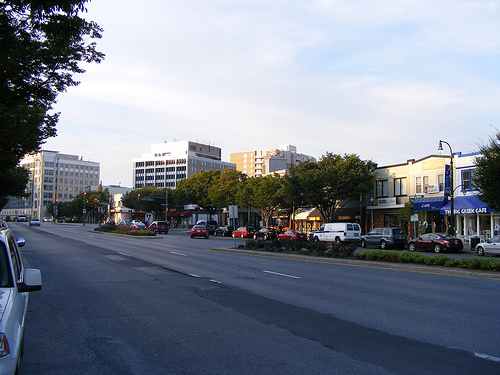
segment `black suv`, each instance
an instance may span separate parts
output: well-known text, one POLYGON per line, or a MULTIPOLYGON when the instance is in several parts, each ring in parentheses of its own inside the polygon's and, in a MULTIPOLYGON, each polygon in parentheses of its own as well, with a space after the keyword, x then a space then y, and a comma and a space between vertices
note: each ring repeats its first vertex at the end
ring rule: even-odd
POLYGON ((368 246, 376 246, 382 249, 385 249, 389 247, 395 247, 399 249, 402 249, 406 247, 408 242, 408 238, 403 228, 393 228, 387 227, 385 228, 377 228, 373 229, 365 235, 361 237, 361 246, 364 248, 368 246))

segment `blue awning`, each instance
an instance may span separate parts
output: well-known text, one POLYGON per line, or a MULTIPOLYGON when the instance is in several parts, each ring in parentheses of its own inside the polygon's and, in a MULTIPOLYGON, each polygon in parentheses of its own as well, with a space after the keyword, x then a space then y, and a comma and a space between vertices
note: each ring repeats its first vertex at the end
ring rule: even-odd
POLYGON ((439 211, 447 202, 447 197, 442 196, 438 197, 418 198, 413 201, 413 211, 439 211))
MULTIPOLYGON (((461 196, 454 198, 454 214, 467 214, 490 213, 494 211, 491 208, 487 206, 487 204, 481 201, 477 195, 473 195, 469 196, 461 196)), ((451 215, 451 202, 445 206, 441 208, 440 213, 443 215, 451 215)))

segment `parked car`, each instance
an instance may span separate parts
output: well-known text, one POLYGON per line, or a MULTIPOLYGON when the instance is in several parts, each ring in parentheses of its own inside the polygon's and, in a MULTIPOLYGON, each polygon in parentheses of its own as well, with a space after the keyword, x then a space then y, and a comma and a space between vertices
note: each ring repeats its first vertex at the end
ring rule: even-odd
POLYGON ((410 240, 408 245, 408 249, 412 252, 416 250, 433 251, 436 253, 440 253, 442 251, 461 251, 463 248, 463 242, 456 237, 446 234, 432 233, 428 233, 423 235, 418 238, 410 240))
POLYGON ((221 236, 228 237, 232 236, 233 231, 233 227, 231 226, 221 226, 216 229, 214 233, 215 236, 221 236))
POLYGON ((8 225, 5 221, 1 220, 0 221, 0 228, 8 228, 8 225))
POLYGON ((233 236, 233 237, 248 238, 252 238, 255 231, 255 228, 252 226, 241 226, 243 227, 239 227, 234 231, 233 236))
POLYGON ((364 248, 368 246, 376 246, 382 249, 385 249, 389 247, 395 247, 399 249, 405 248, 408 242, 408 238, 403 228, 397 228, 387 227, 385 228, 375 228, 365 235, 361 237, 361 246, 364 248))
POLYGON ((38 218, 32 217, 31 219, 30 217, 29 224, 31 226, 40 226, 40 220, 38 218))
POLYGON ((43 220, 43 222, 51 222, 51 217, 44 217, 43 220))
POLYGON ((191 237, 191 238, 198 237, 203 237, 207 239, 209 238, 209 233, 207 229, 204 225, 194 225, 191 229, 190 233, 191 237))
POLYGON ((484 242, 477 244, 475 248, 476 252, 479 256, 483 256, 486 254, 500 254, 500 235, 497 235, 484 242))
POLYGON ((64 222, 64 218, 62 217, 58 217, 57 219, 57 223, 63 223, 64 222))
POLYGON ((198 220, 196 223, 196 225, 204 225, 207 229, 210 235, 211 234, 215 234, 215 230, 217 229, 217 221, 215 220, 198 220))
POLYGON ((255 232, 253 237, 255 240, 260 239, 267 240, 271 240, 275 239, 280 232, 277 230, 273 228, 263 228, 256 232, 255 232))
POLYGON ((26 216, 22 215, 21 215, 17 217, 17 221, 20 222, 26 222, 28 221, 26 216))
POLYGON ((337 223, 328 223, 322 224, 320 228, 313 235, 313 239, 316 243, 318 241, 341 242, 359 242, 361 235, 361 229, 360 225, 356 223, 351 223, 339 222, 337 223))
POLYGON ((138 230, 142 230, 147 228, 145 224, 140 221, 133 221, 131 225, 131 227, 138 230))
POLYGON ((129 220, 126 220, 121 222, 117 225, 120 226, 131 226, 132 224, 133 223, 129 220))
POLYGON ((168 234, 170 227, 167 221, 154 221, 149 225, 148 229, 156 233, 160 233, 162 232, 166 234, 168 234))
POLYGON ((304 233, 297 231, 289 230, 285 232, 278 234, 277 237, 278 240, 284 240, 288 239, 293 240, 307 240, 307 235, 304 233))
POLYGON ((0 251, 2 252, 0 266, 0 274, 3 275, 0 279, 0 312, 0 357, 0 368, 2 374, 17 374, 20 361, 23 352, 24 334, 24 326, 28 307, 29 292, 40 290, 42 284, 40 271, 36 269, 28 269, 24 267, 22 255, 17 248, 24 246, 25 242, 23 239, 16 239, 12 230, 7 228, 0 228, 0 251))

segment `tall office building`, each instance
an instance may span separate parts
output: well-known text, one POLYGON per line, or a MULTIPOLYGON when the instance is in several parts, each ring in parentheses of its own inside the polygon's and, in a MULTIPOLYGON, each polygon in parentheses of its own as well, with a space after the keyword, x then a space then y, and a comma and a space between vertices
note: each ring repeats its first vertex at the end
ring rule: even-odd
POLYGON ((199 172, 206 171, 222 170, 230 168, 234 169, 235 165, 221 160, 221 149, 217 147, 212 146, 189 141, 174 141, 155 144, 151 145, 151 152, 133 160, 133 174, 134 188, 137 189, 146 186, 150 186, 175 188, 179 180, 187 178, 199 172))
POLYGON ((100 163, 84 160, 82 156, 62 154, 57 151, 43 150, 34 154, 25 156, 19 164, 29 170, 29 180, 25 191, 29 194, 29 198, 10 198, 8 204, 1 210, 0 215, 15 217, 21 215, 37 217, 51 216, 51 212, 46 212, 46 206, 57 201, 70 202, 77 195, 93 186, 98 186, 100 179, 100 163))
POLYGON ((285 175, 290 167, 298 164, 303 161, 308 160, 316 161, 316 159, 311 156, 297 153, 296 146, 288 145, 280 145, 278 149, 264 150, 258 150, 234 153, 229 154, 231 162, 236 164, 236 169, 246 174, 251 177, 264 176, 276 173, 280 175, 285 175))

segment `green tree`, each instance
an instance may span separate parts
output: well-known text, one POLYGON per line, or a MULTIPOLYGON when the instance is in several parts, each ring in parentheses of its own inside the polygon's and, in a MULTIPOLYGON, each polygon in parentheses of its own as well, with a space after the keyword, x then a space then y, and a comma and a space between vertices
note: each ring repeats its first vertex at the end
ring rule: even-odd
POLYGON ((351 199, 359 199, 360 194, 365 194, 373 188, 374 172, 376 165, 371 161, 364 161, 354 154, 336 155, 338 154, 327 153, 318 162, 306 161, 291 168, 287 180, 287 184, 291 198, 297 206, 309 205, 318 208, 327 223, 333 221, 335 211, 339 208, 339 202, 351 199))
POLYGON ((269 175, 264 177, 257 177, 249 178, 246 182, 246 189, 245 193, 249 199, 245 199, 244 202, 248 204, 258 212, 264 221, 266 227, 269 227, 269 221, 275 211, 286 202, 285 197, 286 197, 285 186, 283 180, 283 178, 278 175, 269 175))
POLYGON ((212 182, 208 189, 208 193, 211 206, 214 207, 219 214, 223 208, 236 204, 236 197, 238 190, 247 178, 245 174, 234 169, 226 169, 219 172, 212 182))
POLYGON ((479 149, 483 156, 475 161, 477 167, 473 175, 473 181, 475 188, 479 191, 482 200, 490 206, 496 212, 500 212, 500 140, 500 132, 496 134, 495 138, 491 138, 489 145, 484 145, 479 149))
POLYGON ((73 78, 74 74, 84 73, 80 63, 101 62, 105 56, 96 50, 94 39, 101 37, 102 30, 96 23, 87 21, 78 15, 85 10, 86 0, 60 0, 40 1, 2 0, 0 5, 0 126, 2 133, 0 140, 0 181, 13 181, 11 191, 6 187, 0 190, 1 197, 20 195, 17 186, 26 184, 28 179, 26 174, 14 172, 23 156, 32 152, 38 151, 46 139, 55 136, 59 113, 51 113, 58 94, 79 83, 73 78))
POLYGON ((155 186, 149 186, 133 190, 125 194, 121 199, 124 206, 135 210, 154 213, 155 217, 165 217, 166 211, 167 189, 168 191, 168 201, 169 209, 173 204, 173 192, 168 188, 159 188, 155 186))
POLYGON ((220 171, 204 171, 195 174, 186 179, 180 180, 177 184, 176 188, 174 192, 175 198, 177 204, 196 204, 212 213, 216 210, 217 207, 211 199, 209 194, 210 188, 218 182, 220 177, 220 171))

